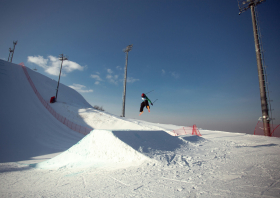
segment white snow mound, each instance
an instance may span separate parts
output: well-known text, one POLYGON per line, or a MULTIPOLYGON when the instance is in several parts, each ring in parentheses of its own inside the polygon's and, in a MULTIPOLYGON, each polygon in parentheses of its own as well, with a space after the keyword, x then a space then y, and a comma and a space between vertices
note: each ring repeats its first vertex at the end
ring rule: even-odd
POLYGON ((32 165, 37 168, 48 169, 75 168, 96 167, 94 168, 115 165, 125 164, 138 165, 149 159, 149 158, 135 150, 131 147, 116 137, 112 131, 104 130, 94 130, 86 136, 76 144, 64 152, 57 156, 49 160, 32 165))

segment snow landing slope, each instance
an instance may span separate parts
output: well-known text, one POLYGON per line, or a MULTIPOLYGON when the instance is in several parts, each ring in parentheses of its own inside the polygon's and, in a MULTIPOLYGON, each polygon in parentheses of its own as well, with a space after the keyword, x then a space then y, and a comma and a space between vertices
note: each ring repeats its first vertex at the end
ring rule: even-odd
MULTIPOLYGON (((23 72, 21 66, 0 60, 0 90, 1 94, 0 113, 0 162, 12 162, 26 160, 36 156, 45 155, 58 152, 62 152, 70 147, 78 141, 84 136, 71 130, 55 119, 41 103, 33 91, 23 72)), ((36 76, 35 83, 39 82, 40 91, 44 92, 53 91, 48 94, 53 95, 54 90, 49 86, 55 82, 49 83, 51 80, 40 74, 34 72, 29 69, 28 70, 32 77, 36 76)), ((66 86, 62 85, 62 89, 66 86)))

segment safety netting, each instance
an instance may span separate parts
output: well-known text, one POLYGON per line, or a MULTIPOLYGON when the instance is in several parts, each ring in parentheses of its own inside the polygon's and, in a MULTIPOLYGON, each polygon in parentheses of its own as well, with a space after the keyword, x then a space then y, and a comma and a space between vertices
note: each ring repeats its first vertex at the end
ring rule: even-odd
POLYGON ((66 126, 74 131, 78 132, 84 135, 87 135, 94 129, 83 126, 74 123, 58 113, 45 101, 36 88, 28 73, 24 63, 20 63, 19 65, 21 65, 29 83, 33 90, 36 95, 43 105, 56 119, 66 126))
MULTIPOLYGON (((270 131, 271 135, 269 136, 274 137, 280 137, 280 124, 278 125, 274 125, 270 124, 270 131)), ((257 125, 256 126, 254 131, 254 135, 264 135, 264 126, 262 121, 258 121, 257 125)))
POLYGON ((188 135, 193 135, 202 136, 198 129, 196 125, 191 126, 193 127, 183 127, 179 129, 174 130, 171 132, 175 135, 173 136, 188 135))

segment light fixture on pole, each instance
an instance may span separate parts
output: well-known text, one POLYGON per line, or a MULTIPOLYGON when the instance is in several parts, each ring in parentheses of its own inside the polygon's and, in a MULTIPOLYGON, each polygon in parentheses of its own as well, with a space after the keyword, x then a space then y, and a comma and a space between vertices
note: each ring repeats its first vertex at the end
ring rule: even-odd
POLYGON ((56 95, 55 100, 57 101, 58 90, 59 86, 60 78, 62 69, 62 65, 64 60, 68 60, 68 59, 64 54, 60 54, 59 57, 60 62, 61 60, 61 65, 59 77, 56 91, 56 95))
POLYGON ((126 86, 127 76, 127 72, 128 56, 128 52, 131 51, 131 50, 133 46, 133 44, 129 45, 122 51, 126 53, 126 63, 124 77, 124 85, 123 100, 122 115, 122 117, 125 117, 125 107, 126 91, 126 86))

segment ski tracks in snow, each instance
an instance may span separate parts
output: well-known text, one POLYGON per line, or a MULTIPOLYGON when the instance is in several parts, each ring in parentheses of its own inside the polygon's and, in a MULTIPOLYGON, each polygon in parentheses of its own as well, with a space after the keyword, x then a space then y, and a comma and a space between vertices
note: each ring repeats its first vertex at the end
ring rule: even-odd
POLYGON ((245 143, 231 139, 227 140, 203 139, 185 138, 186 145, 173 152, 165 152, 155 151, 151 156, 153 160, 138 166, 133 166, 125 168, 113 169, 92 168, 86 169, 62 169, 54 171, 20 167, 15 167, 6 172, 0 173, 0 197, 16 197, 20 196, 33 197, 40 195, 50 197, 56 195, 56 197, 149 197, 257 197, 279 197, 280 189, 280 163, 278 143, 269 143, 249 141, 245 143))

